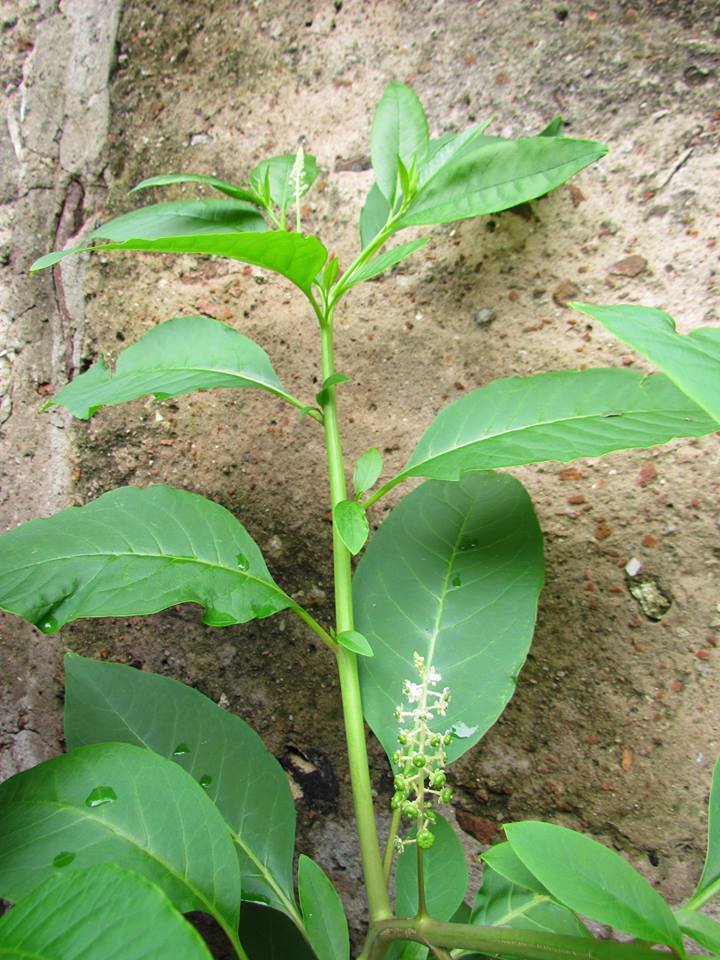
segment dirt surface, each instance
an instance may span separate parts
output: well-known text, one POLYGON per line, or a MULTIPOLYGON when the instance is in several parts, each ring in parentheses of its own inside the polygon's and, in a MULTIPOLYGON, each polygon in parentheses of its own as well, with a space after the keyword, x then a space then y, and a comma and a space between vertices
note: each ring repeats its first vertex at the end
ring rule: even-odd
MULTIPOLYGON (((49 424, 31 410, 45 393, 103 354, 112 357, 160 320, 197 312, 231 323, 267 349, 284 383, 308 399, 318 387, 316 326, 287 283, 241 265, 190 257, 117 256, 92 261, 74 286, 76 303, 57 305, 58 277, 24 278, 26 264, 55 243, 56 221, 75 183, 85 184, 63 241, 134 205, 126 191, 144 176, 188 170, 238 180, 263 156, 304 148, 318 157, 321 178, 307 199, 305 225, 347 264, 357 250, 357 216, 371 181, 368 140, 371 113, 388 80, 410 81, 426 106, 433 135, 494 115, 493 131, 507 136, 536 132, 560 111, 571 134, 609 142, 610 156, 550 196, 517 211, 435 229, 426 253, 349 295, 338 319, 337 368, 353 376, 340 393, 348 462, 373 443, 385 451, 387 476, 399 469, 432 416, 453 398, 496 377, 597 365, 646 367, 627 350, 561 303, 572 297, 600 303, 636 302, 667 309, 683 329, 718 324, 718 275, 720 15, 714 2, 424 2, 186 3, 126 0, 111 70, 108 144, 77 173, 55 181, 42 223, 11 184, 2 196, 24 230, 22 254, 8 252, 5 269, 33 291, 36 328, 22 337, 17 306, 8 313, 15 367, 2 437, 0 520, 6 525, 92 498, 117 485, 164 481, 207 495, 237 513, 264 551, 275 578, 323 620, 331 618, 330 528, 323 496, 323 450, 318 426, 263 395, 223 393, 110 409, 86 424, 50 417, 64 444, 47 460, 49 424), (43 315, 65 331, 65 352, 44 333, 43 315)), ((701 868, 709 778, 720 747, 718 566, 718 436, 597 460, 516 470, 533 496, 547 543, 547 578, 536 639, 512 704, 485 742, 452 769, 457 818, 474 850, 499 838, 503 820, 543 817, 586 831, 618 849, 674 902, 689 894, 701 868), (671 601, 659 620, 650 619, 635 595, 639 584, 671 601), (632 582, 623 568, 634 557, 643 565, 632 582)), ((88 622, 49 641, 9 616, 0 622, 5 691, 3 741, 6 774, 60 748, 61 653, 66 647, 167 673, 229 703, 290 767, 316 766, 298 802, 302 842, 329 870, 358 917, 356 852, 345 828, 351 809, 333 663, 287 613, 261 623, 215 631, 200 625, 197 610, 187 607, 140 621, 88 622), (17 747, 30 730, 36 739, 30 752, 17 747)), ((54 10, 1 4, 2 41, 15 57, 4 81, 11 102, 54 10)), ((380 810, 386 802, 387 766, 376 743, 371 746, 380 810)), ((54 177, 58 159, 48 147, 46 173, 54 177)), ((372 515, 376 525, 393 503, 391 496, 372 515)))

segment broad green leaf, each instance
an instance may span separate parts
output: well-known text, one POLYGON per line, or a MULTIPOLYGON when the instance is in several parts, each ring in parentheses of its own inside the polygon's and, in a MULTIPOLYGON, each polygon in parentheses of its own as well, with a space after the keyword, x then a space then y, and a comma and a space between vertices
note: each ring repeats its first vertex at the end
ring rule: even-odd
POLYGON ((483 872, 483 884, 475 899, 470 922, 477 925, 502 926, 575 936, 591 937, 590 932, 572 911, 554 902, 551 897, 519 886, 487 867, 483 872))
POLYGON ((383 273, 424 246, 428 241, 428 236, 400 245, 372 259, 355 273, 346 289, 349 289, 357 284, 371 279, 383 273))
POLYGON ((559 137, 563 136, 564 126, 564 118, 560 115, 556 115, 543 129, 538 135, 542 137, 559 137))
POLYGON ((285 914, 260 903, 249 901, 242 901, 240 925, 242 944, 250 960, 317 960, 302 932, 285 914))
POLYGON ((600 323, 613 334, 648 359, 667 375, 679 389, 689 396, 713 418, 720 423, 720 328, 714 327, 697 328, 684 335, 677 332, 673 318, 661 310, 635 305, 603 306, 572 302, 571 306, 600 323))
POLYGON ((310 858, 301 854, 298 865, 298 892, 305 925, 311 943, 318 960, 349 960, 349 937, 347 921, 342 903, 334 887, 321 868, 310 858))
POLYGON ((367 640, 362 634, 355 630, 344 631, 337 635, 337 639, 338 643, 347 649, 361 656, 371 657, 374 655, 371 647, 367 640))
POLYGON ((118 404, 151 394, 157 399, 180 396, 196 390, 257 387, 295 403, 283 389, 267 355, 262 348, 230 327, 209 317, 195 316, 174 318, 153 328, 135 344, 119 354, 114 374, 102 358, 85 373, 80 375, 64 387, 42 409, 63 405, 76 417, 87 419, 104 406, 118 404))
POLYGON ((120 741, 144 747, 175 761, 204 787, 228 823, 240 855, 244 898, 265 900, 299 920, 293 894, 292 864, 295 830, 295 809, 285 773, 254 730, 240 718, 224 710, 197 691, 174 680, 115 663, 101 662, 66 654, 65 738, 70 749, 93 743, 120 741))
POLYGON ((131 194, 144 189, 171 185, 179 183, 196 183, 210 186, 233 198, 247 201, 256 205, 259 203, 256 195, 239 186, 231 184, 211 176, 195 174, 168 174, 155 176, 144 180, 135 186, 130 192, 131 194))
POLYGON ((713 773, 708 809, 708 836, 706 856, 703 871, 690 903, 694 907, 705 902, 720 890, 720 758, 715 765, 713 773))
POLYGON ((565 182, 582 169, 600 158, 608 151, 604 144, 570 138, 535 137, 515 140, 492 139, 490 143, 479 137, 473 150, 464 150, 443 166, 416 194, 407 211, 398 222, 398 227, 446 223, 470 217, 497 212, 541 196, 565 182))
POLYGON ((480 124, 474 125, 459 133, 450 133, 430 142, 427 162, 421 166, 419 181, 420 188, 426 184, 444 167, 452 161, 459 161, 464 154, 476 149, 480 143, 494 143, 499 138, 482 136, 492 120, 488 119, 480 124))
POLYGON ((381 473, 383 464, 383 459, 382 455, 378 449, 373 447, 364 452, 356 463, 353 475, 353 486, 356 496, 360 496, 374 486, 381 473))
POLYGON ((121 243, 112 243, 94 247, 80 247, 54 252, 38 259, 30 269, 36 271, 52 266, 66 257, 79 252, 98 252, 114 250, 133 250, 162 253, 187 253, 201 255, 219 256, 246 262, 281 274, 289 279, 306 293, 310 293, 313 281, 322 268, 327 257, 327 251, 316 237, 283 231, 266 231, 265 232, 190 236, 173 236, 149 240, 131 239, 121 243))
POLYGON ((375 533, 354 575, 356 626, 369 640, 375 656, 360 663, 363 702, 366 719, 390 757, 395 752, 398 724, 394 716, 406 680, 418 682, 412 656, 417 652, 439 672, 452 693, 448 713, 432 723, 438 733, 462 723, 468 736, 453 739, 446 751, 452 761, 470 749, 495 722, 514 692, 516 677, 529 650, 544 573, 542 538, 531 503, 521 484, 509 475, 471 473, 459 483, 427 482, 403 499, 375 533))
POLYGON ((356 500, 345 500, 336 504, 333 509, 333 521, 341 539, 350 552, 355 556, 363 547, 369 534, 369 525, 365 510, 356 500))
POLYGON ((360 214, 359 225, 361 246, 364 250, 375 238, 385 226, 390 216, 390 206, 377 183, 373 183, 360 214))
POLYGON ((80 618, 146 615, 180 603, 196 603, 204 608, 203 623, 216 627, 265 617, 294 604, 273 581, 258 548, 241 524, 224 508, 201 496, 161 485, 145 488, 123 487, 107 493, 83 507, 64 510, 50 518, 31 521, 0 537, 0 608, 16 614, 51 634, 67 623, 80 618))
POLYGON ((591 838, 554 824, 529 821, 505 825, 505 832, 514 851, 527 867, 559 902, 573 911, 598 922, 607 924, 629 935, 655 943, 668 945, 684 956, 682 935, 670 908, 648 882, 617 854, 591 838))
MULTIPOLYGON (((442 816, 438 814, 436 823, 430 828, 435 837, 434 845, 423 851, 426 902, 428 913, 436 920, 445 921, 451 918, 463 900, 468 886, 468 875, 465 852, 460 841, 451 826, 442 816)), ((398 858, 395 879, 396 901, 396 913, 403 918, 417 915, 418 902, 417 846, 413 844, 408 846, 398 858)))
MULTIPOLYGON (((296 155, 282 155, 261 161, 249 174, 249 183, 254 193, 258 196, 263 197, 266 183, 269 190, 269 200, 284 213, 291 204, 295 202, 295 186, 292 176, 293 167, 296 159, 296 155)), ((300 196, 305 194, 317 177, 318 173, 317 163, 314 157, 310 155, 304 155, 304 173, 300 196)))
POLYGON ((691 909, 678 909, 673 912, 682 932, 694 940, 703 947, 716 953, 720 953, 720 923, 703 914, 691 909))
POLYGON ((524 888, 541 896, 549 897, 548 891, 528 869, 514 851, 510 843, 506 842, 496 844, 481 854, 482 860, 496 873, 500 875, 515 886, 524 888))
POLYGON ((124 743, 85 746, 14 776, 0 786, 0 896, 15 902, 49 877, 71 864, 75 870, 110 862, 136 872, 158 885, 181 912, 199 909, 216 917, 226 931, 237 930, 241 887, 239 863, 224 819, 199 784, 176 764, 149 751, 124 743))
POLYGON ((562 371, 498 380, 471 392, 444 409, 428 428, 402 472, 390 484, 412 475, 457 481, 467 471, 493 469, 549 460, 568 461, 579 458, 600 456, 616 450, 657 445, 677 437, 697 437, 716 431, 718 425, 662 375, 648 376, 625 369, 591 369, 583 371, 562 371))
POLYGON ((415 92, 408 86, 398 83, 390 83, 386 88, 375 112, 371 133, 371 159, 378 187, 392 208, 395 201, 398 182, 398 157, 408 169, 415 158, 419 167, 424 162, 427 155, 429 139, 427 120, 424 110, 415 92))
POLYGON ((211 955, 198 933, 175 909, 161 890, 138 874, 124 870, 112 864, 104 864, 89 869, 60 872, 48 879, 0 919, 0 957, 21 960, 159 960, 212 960, 211 955))
POLYGON ((155 240, 163 238, 242 233, 247 232, 267 232, 268 226, 255 206, 240 200, 185 200, 145 206, 109 221, 94 231, 89 238, 118 242, 136 239, 155 240))

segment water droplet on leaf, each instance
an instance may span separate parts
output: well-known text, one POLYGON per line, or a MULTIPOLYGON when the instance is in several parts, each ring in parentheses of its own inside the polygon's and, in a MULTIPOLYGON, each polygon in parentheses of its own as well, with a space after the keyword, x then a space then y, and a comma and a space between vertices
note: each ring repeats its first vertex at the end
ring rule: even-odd
POLYGON ((455 575, 452 580, 452 587, 457 588, 461 586, 461 579, 459 575, 455 575))
POLYGON ((249 569, 249 561, 246 556, 242 553, 238 553, 236 557, 236 563, 239 569, 244 572, 249 569))
POLYGON ((43 633, 50 634, 57 632, 59 628, 59 623, 56 617, 45 615, 35 624, 43 633))
POLYGON ((183 742, 176 746, 173 752, 173 756, 182 756, 190 753, 190 749, 188 745, 183 742))
POLYGON ((205 774, 200 777, 199 782, 202 787, 206 789, 209 787, 212 782, 212 776, 208 774, 205 774))
POLYGON ((61 868, 67 866, 72 863, 76 856, 76 854, 68 851, 62 851, 54 857, 52 864, 53 868, 61 868))
POLYGON ((94 808, 117 800, 117 795, 111 786, 99 786, 94 788, 85 800, 85 804, 89 807, 94 808))

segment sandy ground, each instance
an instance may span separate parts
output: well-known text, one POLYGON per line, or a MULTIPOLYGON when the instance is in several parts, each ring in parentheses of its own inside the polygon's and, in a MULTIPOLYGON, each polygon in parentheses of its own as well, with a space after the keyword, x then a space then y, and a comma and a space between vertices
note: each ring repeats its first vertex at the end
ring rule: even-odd
MULTIPOLYGON (((110 6, 98 5, 93 22, 73 15, 74 5, 0 3, 4 96, 13 122, 1 139, 0 226, 6 292, 0 306, 0 360, 5 398, 1 407, 0 522, 5 526, 87 500, 115 486, 165 481, 209 496, 236 512, 265 552, 275 578, 325 619, 331 616, 330 530, 323 500, 323 453, 319 431, 264 395, 221 393, 110 410, 85 424, 35 412, 42 397, 102 354, 113 357, 157 321, 197 311, 230 323, 265 346, 285 384, 308 398, 316 390, 318 349, 315 324, 287 284, 237 264, 193 258, 116 256, 52 277, 24 276, 33 257, 134 204, 126 191, 144 176, 185 169, 239 180, 262 156, 304 148, 317 156, 322 172, 305 208, 306 224, 347 264, 357 250, 357 214, 371 182, 368 141, 372 110, 388 80, 410 81, 426 106, 434 135, 494 115, 493 131, 510 136, 536 131, 560 111, 571 134, 609 142, 610 156, 549 197, 514 212, 436 229, 425 254, 349 296, 338 320, 338 368, 353 376, 341 393, 345 450, 350 461, 373 443, 385 451, 387 476, 403 463, 424 428, 445 403, 495 377, 593 365, 645 365, 602 331, 561 305, 570 296, 601 303, 638 302, 671 311, 681 329, 717 324, 720 16, 712 2, 358 2, 171 2, 127 0, 115 39, 110 6), (82 109, 99 103, 91 64, 105 78, 110 63, 109 112, 84 128, 82 109), (51 25, 71 37, 65 74, 51 71, 51 25), (54 124, 35 145, 21 106, 29 100, 40 119, 52 103, 54 124)), ((532 493, 546 538, 548 571, 536 640, 511 706, 484 743, 452 770, 456 815, 472 850, 495 841, 505 820, 544 817, 583 830, 618 849, 674 902, 689 894, 701 868, 709 778, 719 749, 718 437, 562 466, 552 464, 515 471, 532 493), (650 620, 630 591, 623 567, 632 556, 672 603, 660 620, 650 620)), ((3 661, 0 760, 5 775, 60 750, 61 654, 66 647, 167 673, 220 698, 258 729, 276 755, 297 770, 298 754, 315 767, 298 802, 302 844, 328 868, 341 891, 356 903, 356 849, 346 830, 350 806, 333 663, 289 615, 221 631, 203 627, 190 607, 140 621, 85 622, 50 640, 10 616, 0 621, 3 661)), ((387 804, 387 768, 378 744, 371 745, 380 811, 387 804)), ((393 501, 390 497, 372 516, 378 524, 393 501)))

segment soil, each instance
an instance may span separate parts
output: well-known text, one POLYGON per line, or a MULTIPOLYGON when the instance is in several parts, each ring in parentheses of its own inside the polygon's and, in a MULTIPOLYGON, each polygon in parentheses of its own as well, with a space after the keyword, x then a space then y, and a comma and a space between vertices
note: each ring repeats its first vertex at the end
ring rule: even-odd
MULTIPOLYGON (((0 520, 5 526, 90 499, 117 485, 166 482, 207 495, 236 513, 262 548, 275 578, 326 623, 331 617, 330 529, 323 489, 323 447, 315 424, 268 397, 224 392, 112 409, 86 423, 26 412, 100 354, 113 358, 159 320, 199 312, 232 324, 264 346, 291 391, 310 398, 318 388, 316 325, 286 282, 236 263, 188 257, 99 256, 67 281, 72 303, 60 303, 64 274, 24 279, 28 262, 55 244, 58 222, 75 241, 102 219, 134 207, 126 192, 142 178, 161 172, 196 171, 238 181, 262 157, 303 148, 317 156, 322 173, 305 206, 306 223, 346 265, 357 251, 357 216, 372 179, 368 144, 371 113, 388 80, 411 82, 425 105, 433 135, 494 115, 492 131, 513 136, 537 131, 560 112, 570 134, 609 142, 609 156, 551 195, 514 211, 435 229, 425 253, 350 294, 338 319, 337 368, 353 375, 340 391, 347 462, 373 444, 384 450, 387 477, 403 464, 426 425, 447 402, 495 377, 598 365, 648 369, 640 359, 563 303, 573 297, 599 303, 635 302, 667 309, 682 329, 719 324, 718 281, 720 15, 715 3, 700 0, 437 2, 323 2, 126 0, 110 43, 109 118, 96 155, 58 169, 54 146, 45 147, 46 203, 40 213, 11 181, 2 196, 21 246, 8 251, 3 269, 15 277, 4 329, 14 369, 6 382, 0 520), (32 308, 17 306, 31 284, 32 308)), ((456 817, 472 852, 497 840, 507 819, 546 818, 585 831, 619 850, 674 903, 689 895, 702 867, 709 783, 720 746, 718 544, 718 436, 568 465, 551 464, 514 471, 531 491, 546 539, 547 578, 534 645, 509 708, 482 744, 452 769, 456 817), (624 572, 632 557, 642 565, 635 579, 624 572)), ((301 844, 329 870, 359 927, 357 855, 347 829, 351 808, 333 663, 291 615, 221 630, 201 626, 196 608, 183 607, 147 619, 81 623, 48 640, 10 616, 0 621, 4 693, 0 734, 5 775, 61 749, 62 650, 120 660, 188 682, 250 721, 289 770, 317 768, 297 791, 301 844)), ((0 3, 6 98, 12 105, 29 74, 43 88, 36 52, 48 23, 69 13, 53 4, 0 3)), ((370 743, 379 811, 386 808, 389 770, 377 742, 370 743)), ((372 514, 376 526, 394 502, 392 494, 372 514)), ((196 189, 176 188, 168 196, 190 196, 196 189)))

